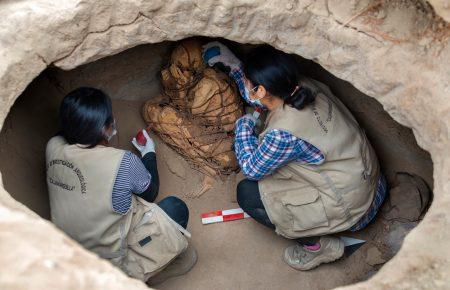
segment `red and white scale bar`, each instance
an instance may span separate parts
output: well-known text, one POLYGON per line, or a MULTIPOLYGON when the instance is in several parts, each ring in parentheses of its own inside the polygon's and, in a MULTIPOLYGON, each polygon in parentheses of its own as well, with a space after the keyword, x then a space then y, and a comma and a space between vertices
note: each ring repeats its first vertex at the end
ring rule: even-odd
POLYGON ((235 208, 237 209, 221 210, 220 210, 204 213, 201 214, 202 220, 202 224, 207 224, 237 220, 242 219, 248 218, 251 217, 240 208, 235 208))

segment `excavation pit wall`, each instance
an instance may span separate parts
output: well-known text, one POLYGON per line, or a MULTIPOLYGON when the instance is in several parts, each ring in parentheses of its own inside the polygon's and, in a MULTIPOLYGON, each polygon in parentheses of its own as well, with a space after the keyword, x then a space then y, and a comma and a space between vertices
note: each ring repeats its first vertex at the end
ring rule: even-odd
MULTIPOLYGON (((141 116, 141 108, 144 101, 149 100, 157 102, 161 91, 160 72, 168 61, 170 53, 176 44, 172 42, 142 45, 67 71, 52 67, 45 70, 32 82, 18 99, 7 117, 0 135, 0 169, 5 189, 16 199, 47 220, 50 216, 45 174, 45 144, 58 131, 57 120, 58 107, 63 95, 80 86, 90 86, 100 88, 110 95, 113 101, 113 109, 119 133, 111 142, 113 146, 133 151, 130 141, 134 134, 145 125, 141 116), (23 151, 17 144, 26 144, 29 140, 34 141, 23 151)), ((400 239, 393 244, 385 237, 395 235, 396 225, 402 225, 401 229, 413 227, 416 223, 392 223, 381 217, 367 229, 355 236, 368 241, 367 245, 350 258, 332 266, 337 269, 323 268, 310 277, 297 273, 282 263, 278 256, 289 242, 273 234, 252 221, 244 221, 245 225, 235 224, 204 226, 200 225, 199 213, 214 209, 236 207, 236 185, 243 175, 233 175, 215 183, 203 198, 187 201, 191 212, 191 222, 189 228, 194 234, 193 242, 197 247, 202 260, 189 277, 181 277, 178 281, 162 285, 162 289, 176 289, 182 285, 190 285, 189 289, 207 288, 198 273, 209 269, 209 262, 225 268, 221 272, 225 277, 234 271, 226 272, 226 264, 221 256, 226 256, 237 270, 248 267, 236 254, 249 255, 245 259, 246 263, 262 265, 247 270, 246 277, 237 278, 246 288, 258 288, 269 281, 252 279, 255 274, 262 272, 272 276, 270 281, 280 283, 289 288, 299 282, 308 283, 314 289, 327 289, 365 279, 375 271, 399 249, 400 239), (213 236, 228 237, 228 245, 224 246, 213 236), (326 273, 332 276, 326 283, 317 278, 326 273), (374 251, 380 255, 378 262, 367 256, 374 251), (221 255, 215 256, 208 251, 216 248, 222 249, 221 255), (251 248, 259 254, 257 259, 250 252, 251 248), (279 264, 276 271, 270 269, 273 264, 279 264), (270 251, 275 257, 262 253, 270 251), (251 245, 255 240, 259 241, 257 245, 251 245)), ((305 74, 329 85, 331 89, 355 114, 377 152, 384 171, 391 184, 395 182, 395 173, 404 171, 421 176, 432 186, 432 163, 429 154, 417 145, 412 130, 395 122, 376 100, 360 92, 349 83, 337 78, 315 63, 298 56, 299 66, 305 74)), ((191 168, 178 154, 156 138, 161 185, 161 197, 172 193, 183 199, 185 194, 200 190, 202 175, 191 168), (188 180, 196 180, 192 187, 188 180)), ((235 51, 242 58, 255 45, 244 45, 220 39, 235 51)), ((233 288, 235 283, 218 280, 218 284, 224 288, 233 288)), ((205 42, 215 39, 201 39, 205 42)))
MULTIPOLYGON (((102 87, 102 80, 88 77, 70 78, 71 73, 91 70, 101 62, 111 61, 114 57, 80 67, 84 64, 115 54, 140 44, 182 39, 194 35, 223 37, 242 43, 268 43, 287 52, 292 52, 319 63, 335 76, 348 81, 361 91, 377 100, 367 97, 354 112, 373 142, 370 131, 379 134, 368 120, 377 120, 375 112, 386 114, 384 110, 398 122, 411 128, 420 146, 430 152, 434 163, 434 182, 431 176, 431 165, 426 153, 413 146, 411 157, 417 156, 427 164, 424 168, 413 162, 403 163, 400 170, 416 172, 434 186, 435 199, 423 222, 408 235, 400 252, 370 280, 350 287, 361 289, 403 288, 431 289, 444 288, 448 281, 449 255, 446 245, 449 235, 448 223, 449 191, 448 128, 449 120, 448 83, 449 69, 445 60, 449 59, 448 41, 437 40, 417 33, 422 27, 410 27, 406 30, 388 32, 392 35, 407 37, 408 41, 400 42, 380 37, 379 30, 369 29, 363 18, 353 20, 350 25, 343 25, 367 3, 361 2, 345 7, 333 1, 295 4, 287 1, 277 5, 257 3, 237 4, 233 6, 220 3, 214 5, 186 2, 182 5, 155 3, 150 7, 137 2, 125 5, 121 1, 105 4, 85 2, 81 4, 69 1, 56 12, 40 3, 30 9, 29 3, 8 4, 0 11, 7 25, 1 30, 1 39, 7 39, 2 51, 7 57, 2 61, 0 81, 4 89, 1 93, 3 129, 2 134, 8 131, 43 144, 49 137, 32 128, 44 127, 50 135, 57 115, 38 116, 56 108, 65 89, 82 85, 95 85, 104 89, 118 102, 136 102, 142 97, 149 97, 156 88, 146 85, 157 80, 156 69, 160 64, 150 62, 146 69, 152 71, 152 76, 140 77, 141 84, 126 87, 136 79, 128 75, 121 84, 115 83, 102 87), (16 99, 18 109, 21 103, 33 102, 28 120, 8 123, 5 118, 16 99), (40 87, 47 82, 49 93, 41 92, 42 99, 33 99, 32 86, 40 87), (48 65, 72 71, 61 72, 56 69, 47 70, 33 82, 18 100, 19 95, 48 65), (19 9, 23 14, 11 13, 19 9)), ((0 197, 0 214, 2 264, 9 265, 0 276, 0 283, 7 286, 42 289, 68 283, 80 289, 107 287, 114 289, 144 289, 145 285, 129 279, 110 265, 84 250, 47 222, 13 199, 8 193, 43 216, 48 215, 48 205, 43 204, 40 209, 34 208, 43 197, 39 195, 29 199, 15 192, 27 192, 26 182, 20 183, 21 190, 8 189, 12 174, 1 168, 3 184, 6 189, 0 197)), ((43 150, 20 150, 24 138, 18 138, 14 151, 0 142, 2 154, 12 162, 34 160, 43 150)), ((32 174, 43 169, 34 161, 18 169, 15 177, 22 175, 43 187, 44 180, 32 174)), ((310 69, 311 76, 329 83, 333 89, 333 81, 345 84, 332 76, 310 69)), ((402 129, 397 139, 384 132, 385 138, 399 144, 404 140, 411 140, 411 131, 402 129)), ((401 6, 396 8, 395 13, 405 13, 420 20, 424 12, 401 6)), ((408 156, 389 150, 383 153, 377 148, 382 163, 393 159, 382 160, 384 154, 408 160, 408 156)), ((328 265, 317 274, 308 274, 318 281, 334 270, 328 265)), ((359 281, 363 276, 351 281, 343 279, 327 288, 359 281)), ((122 54, 132 54, 139 50, 146 50, 149 46, 139 46, 122 54)), ((359 91, 346 104, 358 103, 359 91)), ((166 54, 165 43, 154 45, 166 54)), ((283 283, 274 278, 272 288, 283 283)), ((316 66, 313 62, 305 61, 305 66, 316 66)), ((123 128, 121 132, 131 132, 133 128, 123 128)), ((106 74, 113 74, 115 70, 110 67, 106 74)), ((213 200, 204 203, 213 207, 213 200)), ((381 117, 389 124, 399 125, 381 117)), ((9 118, 14 119, 14 107, 9 118)), ((318 286, 309 280, 309 286, 318 286)), ((191 213, 194 221, 197 213, 191 213)), ((340 277, 346 272, 334 274, 340 277)))

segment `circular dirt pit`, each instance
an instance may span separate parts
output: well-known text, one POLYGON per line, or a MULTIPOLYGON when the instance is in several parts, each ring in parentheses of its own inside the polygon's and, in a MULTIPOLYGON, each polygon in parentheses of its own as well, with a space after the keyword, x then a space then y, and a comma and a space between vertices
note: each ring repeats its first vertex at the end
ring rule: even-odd
MULTIPOLYGON (((1 94, 0 168, 4 190, 0 189, 1 264, 8 265, 0 275, 0 284, 8 288, 47 289, 70 285, 77 289, 108 288, 146 289, 144 284, 130 279, 109 264, 83 249, 48 222, 49 208, 45 182, 44 148, 47 140, 57 132, 56 115, 60 100, 68 91, 81 85, 102 88, 112 97, 119 133, 112 145, 132 151, 129 140, 144 124, 139 112, 143 101, 155 97, 160 90, 158 75, 174 43, 163 41, 180 39, 193 35, 224 37, 238 42, 229 44, 242 56, 250 46, 238 43, 268 43, 283 51, 295 53, 305 74, 329 85, 332 90, 349 108, 366 131, 391 185, 395 184, 395 172, 406 172, 420 176, 435 192, 433 204, 421 222, 407 237, 397 255, 390 260, 399 249, 403 238, 418 223, 392 214, 391 204, 386 203, 376 221, 363 231, 350 236, 368 241, 348 257, 310 272, 297 272, 284 265, 280 258, 283 248, 291 243, 250 220, 207 226, 201 226, 199 213, 215 209, 236 207, 235 186, 242 176, 234 175, 215 183, 212 189, 198 199, 187 200, 191 211, 190 229, 194 237, 192 241, 200 253, 199 264, 186 276, 170 280, 159 287, 166 289, 205 289, 209 288, 282 289, 328 289, 370 279, 350 287, 363 289, 406 288, 430 289, 445 288, 450 254, 445 246, 449 236, 448 221, 450 165, 448 155, 449 136, 448 67, 445 63, 450 54, 444 26, 434 30, 427 23, 432 12, 408 3, 367 7, 363 3, 343 4, 328 0, 327 5, 285 2, 281 5, 254 3, 242 6, 195 4, 190 2, 173 6, 156 2, 148 5, 117 2, 110 4, 68 2, 58 10, 58 18, 50 6, 31 3, 6 3, 1 13, 8 21, 0 37, 11 40, 2 48, 9 56, 2 64, 0 82, 4 88, 1 94), (405 28, 392 26, 394 19, 406 16, 413 20, 405 28), (376 13, 386 13, 378 22, 371 22, 376 13), (11 11, 23 11, 27 19, 11 11)), ((169 194, 182 195, 197 190, 203 175, 191 170, 184 159, 156 138, 161 174, 161 198, 169 194)))

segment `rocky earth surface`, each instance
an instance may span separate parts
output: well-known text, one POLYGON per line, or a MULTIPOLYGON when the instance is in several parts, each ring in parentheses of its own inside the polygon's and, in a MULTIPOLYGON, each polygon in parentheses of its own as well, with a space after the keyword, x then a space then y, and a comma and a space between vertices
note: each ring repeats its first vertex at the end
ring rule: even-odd
POLYGON ((438 14, 444 19, 448 22, 450 21, 450 1, 446 0, 429 0, 428 2, 432 5, 436 12, 438 14))
MULTIPOLYGON (((367 281, 344 287, 347 289, 446 289, 450 282, 450 216, 450 157, 448 153, 450 133, 450 66, 449 25, 423 1, 257 1, 78 1, 72 0, 61 2, 32 0, 28 1, 5 1, 0 4, 0 87, 0 127, 17 97, 40 72, 50 65, 68 69, 117 53, 140 44, 182 39, 194 35, 221 37, 244 43, 268 43, 281 50, 294 53, 317 62, 335 75, 350 82, 361 91, 377 99, 398 122, 412 128, 420 146, 430 152, 434 163, 434 201, 422 222, 408 234, 398 254, 367 281)), ((131 280, 107 263, 82 248, 27 208, 16 201, 1 186, 0 191, 0 266, 0 285, 5 289, 56 289, 68 284, 74 289, 146 289, 144 284, 131 280)), ((448 1, 431 1, 439 15, 448 20, 448 1)), ((383 259, 375 249, 370 251, 369 260, 376 265, 383 259)), ((398 231, 408 232, 407 227, 398 231)))

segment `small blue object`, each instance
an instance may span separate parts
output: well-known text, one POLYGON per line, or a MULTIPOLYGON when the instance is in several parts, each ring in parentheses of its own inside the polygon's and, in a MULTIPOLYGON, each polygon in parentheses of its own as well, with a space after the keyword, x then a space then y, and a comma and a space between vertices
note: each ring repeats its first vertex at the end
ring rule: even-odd
POLYGON ((208 63, 210 59, 216 56, 220 55, 220 49, 217 45, 206 50, 204 54, 203 53, 203 58, 206 63, 208 63))

